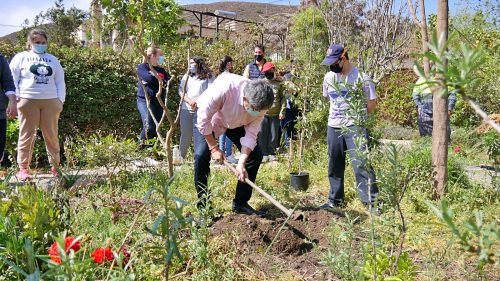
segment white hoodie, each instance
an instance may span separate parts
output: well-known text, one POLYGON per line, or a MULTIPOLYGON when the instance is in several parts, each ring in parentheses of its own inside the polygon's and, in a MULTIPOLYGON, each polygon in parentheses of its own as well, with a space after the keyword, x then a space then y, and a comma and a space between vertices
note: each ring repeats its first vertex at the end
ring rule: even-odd
POLYGON ((10 66, 16 89, 17 96, 21 98, 32 99, 48 99, 59 98, 64 103, 66 94, 66 90, 64 78, 64 71, 58 59, 53 55, 46 53, 39 54, 31 52, 25 51, 15 55, 10 64, 10 66))

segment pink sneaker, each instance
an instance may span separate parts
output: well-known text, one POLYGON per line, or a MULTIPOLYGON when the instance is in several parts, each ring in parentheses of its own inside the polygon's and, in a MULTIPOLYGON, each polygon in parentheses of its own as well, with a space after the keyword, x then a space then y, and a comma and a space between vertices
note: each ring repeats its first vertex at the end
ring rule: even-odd
POLYGON ((17 174, 17 176, 18 180, 23 181, 24 181, 28 179, 32 177, 29 174, 27 169, 25 168, 21 168, 17 174))
POLYGON ((51 171, 54 177, 60 177, 60 175, 55 167, 53 167, 52 166, 51 171))

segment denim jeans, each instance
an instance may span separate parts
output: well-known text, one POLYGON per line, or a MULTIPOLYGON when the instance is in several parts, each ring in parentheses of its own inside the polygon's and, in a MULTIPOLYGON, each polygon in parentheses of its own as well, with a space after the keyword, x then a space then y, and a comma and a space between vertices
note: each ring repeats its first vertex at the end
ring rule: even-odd
MULTIPOLYGON (((210 193, 207 188, 208 184, 208 176, 210 172, 210 163, 211 157, 209 149, 204 136, 199 131, 196 127, 193 129, 194 143, 194 182, 199 200, 198 207, 204 207, 210 199, 210 193)), ((248 179, 254 183, 263 157, 260 147, 257 145, 250 154, 245 165, 248 175, 248 179)), ((233 200, 234 204, 239 206, 247 204, 251 197, 252 193, 252 187, 246 183, 238 181, 237 183, 235 196, 233 200)), ((233 129, 227 129, 225 133, 226 137, 230 139, 241 152, 241 145, 240 140, 245 134, 244 126, 233 129)), ((197 117, 195 113, 195 121, 197 117)))
MULTIPOLYGON (((371 166, 367 167, 357 155, 355 151, 356 147, 354 139, 358 137, 358 127, 352 126, 348 128, 353 131, 346 134, 342 134, 341 129, 337 128, 328 127, 327 136, 329 159, 328 176, 330 185, 329 200, 334 203, 340 203, 344 201, 344 176, 345 170, 346 152, 348 153, 353 167, 360 199, 366 205, 370 204, 373 205, 378 195, 378 188, 375 182, 375 173, 371 166), (368 193, 368 188, 370 188, 371 200, 368 193), (368 187, 368 181, 370 181, 370 187, 368 187)), ((366 129, 361 129, 362 134, 366 139, 367 135, 366 129)), ((367 149, 367 147, 363 147, 360 149, 367 149)))
POLYGON ((284 142, 286 147, 289 147, 289 143, 291 138, 296 139, 297 135, 296 136, 295 123, 296 119, 299 115, 299 112, 291 109, 287 108, 285 112, 285 118, 282 120, 280 120, 280 125, 282 130, 286 130, 284 142))
POLYGON ((227 157, 231 155, 232 155, 232 143, 230 139, 225 136, 227 135, 223 134, 219 137, 219 146, 220 150, 225 152, 225 156, 227 157))
MULTIPOLYGON (((137 100, 137 108, 141 116, 143 127, 140 134, 140 140, 142 141, 147 139, 151 139, 157 137, 156 129, 156 125, 147 107, 146 99, 138 97, 137 100)), ((155 117, 158 122, 160 121, 163 113, 163 109, 159 103, 151 98, 150 101, 150 107, 155 117)))

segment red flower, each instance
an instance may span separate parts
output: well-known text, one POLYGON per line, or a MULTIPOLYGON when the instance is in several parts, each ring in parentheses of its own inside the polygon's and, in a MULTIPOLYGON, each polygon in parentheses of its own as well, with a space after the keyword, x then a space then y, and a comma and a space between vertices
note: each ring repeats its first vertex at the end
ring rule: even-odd
POLYGON ((106 261, 111 261, 114 259, 113 254, 113 253, 110 248, 97 248, 91 255, 91 256, 94 260, 94 263, 102 263, 106 261))
POLYGON ((125 266, 128 262, 130 259, 131 254, 128 252, 123 248, 119 251, 123 253, 123 266, 125 266))
MULTIPOLYGON (((73 238, 69 236, 65 238, 65 246, 64 246, 66 254, 70 254, 69 253, 71 249, 75 252, 79 251, 81 247, 81 244, 79 240, 77 241, 73 238)), ((49 249, 48 252, 50 256, 53 261, 60 264, 62 262, 61 261, 58 250, 58 245, 55 241, 49 249)))
POLYGON ((459 153, 461 149, 459 148, 461 147, 458 147, 454 149, 455 154, 456 153, 459 153))

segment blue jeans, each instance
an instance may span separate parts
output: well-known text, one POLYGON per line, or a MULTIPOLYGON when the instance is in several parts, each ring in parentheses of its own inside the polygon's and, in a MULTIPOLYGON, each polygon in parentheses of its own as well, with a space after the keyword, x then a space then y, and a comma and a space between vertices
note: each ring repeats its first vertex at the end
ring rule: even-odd
POLYGON ((282 130, 286 130, 284 142, 286 147, 289 147, 289 142, 292 137, 296 140, 297 137, 295 129, 295 121, 298 116, 299 116, 299 112, 293 110, 289 108, 287 108, 285 112, 285 118, 282 120, 280 120, 280 125, 282 130))
MULTIPOLYGON (((137 100, 137 108, 141 116, 143 127, 140 134, 140 139, 141 141, 157 137, 156 129, 156 125, 147 107, 146 99, 138 97, 137 100)), ((158 122, 160 121, 163 113, 163 109, 159 103, 157 102, 156 98, 150 98, 150 107, 155 117, 158 122)))
POLYGON ((231 155, 232 155, 232 143, 230 139, 225 136, 227 135, 223 134, 219 137, 219 149, 225 152, 225 156, 227 157, 231 155))
MULTIPOLYGON (((198 207, 206 206, 207 203, 210 199, 210 194, 207 188, 208 184, 208 176, 210 172, 210 163, 211 157, 209 149, 204 136, 199 131, 196 127, 193 129, 194 145, 194 182, 199 200, 198 207)), ((248 179, 254 183, 263 157, 260 147, 257 145, 250 154, 245 165, 248 175, 248 179)), ((252 193, 252 187, 246 183, 239 181, 237 181, 236 192, 233 203, 238 206, 245 205, 250 200, 252 193)), ((240 140, 245 134, 245 130, 243 126, 233 129, 227 129, 225 133, 226 137, 230 139, 237 147, 241 152, 241 145, 240 140)), ((197 119, 196 114, 193 118, 197 119)))
MULTIPOLYGON (((361 201, 366 205, 370 204, 373 205, 378 195, 378 188, 375 182, 375 174, 372 166, 365 167, 363 160, 358 158, 355 151, 356 147, 354 139, 358 137, 358 128, 354 126, 348 128, 354 131, 347 134, 342 134, 341 129, 328 127, 327 136, 329 159, 328 176, 330 185, 329 200, 334 203, 340 203, 344 201, 344 176, 345 170, 346 152, 348 153, 353 167, 359 194, 361 201), (370 188, 371 200, 368 193, 368 188, 370 188), (370 187, 368 187, 368 179, 370 182, 370 187)), ((368 137, 366 129, 362 129, 364 138, 368 137)), ((367 146, 360 149, 367 149, 367 146)))

